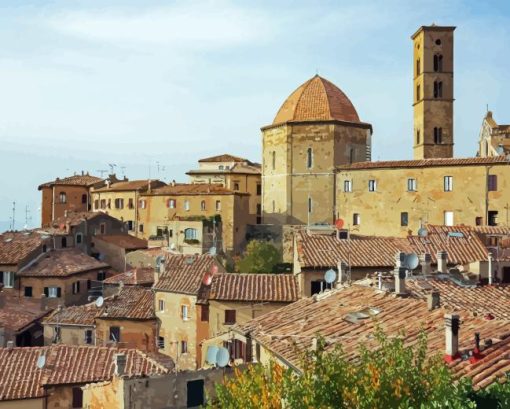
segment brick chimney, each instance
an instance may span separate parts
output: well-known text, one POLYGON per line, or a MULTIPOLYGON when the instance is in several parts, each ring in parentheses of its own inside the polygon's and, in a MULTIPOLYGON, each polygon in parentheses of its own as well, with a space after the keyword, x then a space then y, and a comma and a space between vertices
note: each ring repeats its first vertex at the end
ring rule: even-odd
POLYGON ((406 295, 406 286, 405 282, 407 270, 406 268, 402 266, 404 262, 406 254, 403 252, 397 252, 395 259, 396 264, 394 272, 395 282, 395 293, 398 295, 406 295))
POLYGON ((445 251, 439 251, 437 254, 437 269, 439 273, 447 274, 448 253, 445 251))
POLYGON ((116 353, 118 354, 114 354, 115 375, 120 376, 124 375, 126 367, 127 359, 126 354, 122 353, 116 353))
POLYGON ((440 307, 440 293, 437 291, 432 291, 431 293, 427 294, 427 305, 429 310, 432 310, 440 307))
POLYGON ((451 362, 460 356, 458 348, 459 348, 458 339, 460 323, 459 315, 455 314, 445 314, 445 339, 446 343, 445 348, 445 356, 444 358, 446 362, 451 362))
POLYGON ((422 274, 427 275, 432 273, 432 265, 431 267, 432 260, 431 256, 429 253, 425 253, 421 255, 420 256, 420 261, 422 272, 422 274))

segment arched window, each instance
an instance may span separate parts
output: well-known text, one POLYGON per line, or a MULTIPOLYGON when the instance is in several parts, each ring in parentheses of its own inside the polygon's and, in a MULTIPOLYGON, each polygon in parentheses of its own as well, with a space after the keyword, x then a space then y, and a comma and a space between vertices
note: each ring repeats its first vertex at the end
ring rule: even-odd
POLYGON ((173 209, 176 207, 176 200, 174 199, 168 199, 167 203, 167 207, 173 209))
POLYGON ((59 197, 59 199, 60 203, 64 204, 67 203, 67 197, 65 192, 60 192, 59 197))
POLYGON ((434 81, 434 98, 442 98, 443 94, 443 92, 442 81, 434 81))
POLYGON ((437 144, 441 144, 442 142, 442 128, 440 127, 434 127, 434 143, 437 144))
POLYGON ((275 170, 276 164, 276 152, 274 151, 272 151, 272 169, 275 170))
POLYGON ((442 72, 443 70, 443 57, 441 54, 438 54, 434 55, 433 67, 435 72, 442 72))
POLYGON ((201 203, 201 210, 204 211, 206 210, 206 204, 205 200, 202 200, 201 203))
POLYGON ((312 168, 313 164, 313 152, 312 148, 308 148, 307 151, 307 167, 308 169, 312 168))
POLYGON ((81 200, 82 204, 86 204, 87 202, 87 194, 83 194, 81 200))

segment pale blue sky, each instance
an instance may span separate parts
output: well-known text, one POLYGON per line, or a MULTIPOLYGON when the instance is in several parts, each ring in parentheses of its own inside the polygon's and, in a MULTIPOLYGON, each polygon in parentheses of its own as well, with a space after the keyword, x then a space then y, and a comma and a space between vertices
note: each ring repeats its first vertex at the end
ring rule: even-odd
POLYGON ((392 1, 378 2, 326 1, 209 2, 133 1, 0 1, 0 221, 8 221, 13 200, 17 200, 17 228, 23 227, 25 205, 30 207, 34 225, 39 222, 37 184, 84 169, 95 173, 113 163, 124 167, 128 178, 147 178, 150 164, 152 177, 185 181, 185 173, 203 156, 228 152, 260 162, 261 150, 260 127, 271 123, 280 105, 293 90, 317 71, 340 87, 351 99, 363 121, 373 123, 373 160, 411 158, 412 118, 412 47, 410 36, 421 24, 457 25, 455 33, 455 156, 474 156, 479 128, 487 103, 500 123, 510 123, 510 83, 508 79, 510 56, 510 5, 503 1, 486 5, 476 1, 392 1), (166 167, 158 175, 156 162, 166 167))

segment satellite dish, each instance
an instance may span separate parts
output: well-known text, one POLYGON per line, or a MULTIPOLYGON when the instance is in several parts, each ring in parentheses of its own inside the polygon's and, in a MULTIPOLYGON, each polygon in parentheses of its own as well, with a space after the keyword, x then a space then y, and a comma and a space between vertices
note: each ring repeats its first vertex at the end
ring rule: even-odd
POLYGON ((37 360, 36 366, 40 369, 44 368, 46 362, 46 358, 45 355, 40 355, 37 360))
POLYGON ((101 307, 104 303, 104 298, 101 296, 100 296, 96 299, 95 304, 97 308, 101 307))
POLYGON ((335 270, 331 269, 327 270, 324 276, 325 281, 329 284, 333 283, 336 279, 336 274, 335 270))
POLYGON ((340 218, 335 221, 335 225, 336 229, 338 229, 339 230, 343 228, 344 224, 344 220, 340 218))
POLYGON ((216 365, 220 367, 226 367, 230 360, 230 356, 229 352, 226 348, 222 347, 220 347, 217 352, 216 357, 216 365))
POLYGON ((217 250, 215 246, 214 246, 209 249, 209 253, 211 256, 215 256, 217 254, 217 250))
POLYGON ((161 255, 156 258, 156 266, 159 267, 164 263, 164 256, 161 256, 161 255))
POLYGON ((422 237, 426 237, 428 236, 428 232, 426 228, 422 227, 418 230, 418 236, 422 237))
POLYGON ((207 352, 206 361, 211 365, 213 365, 217 363, 217 356, 219 348, 216 346, 209 346, 207 352))
POLYGON ((499 155, 503 155, 505 152, 504 148, 502 148, 504 147, 500 145, 496 150, 498 154, 499 155))
POLYGON ((176 247, 175 243, 171 243, 170 246, 170 250, 174 251, 176 248, 176 247))
POLYGON ((406 255, 403 262, 406 267, 411 270, 415 269, 419 264, 419 260, 418 256, 414 253, 411 253, 406 255))
POLYGON ((203 284, 206 286, 210 286, 212 282, 213 276, 212 274, 208 273, 207 272, 204 276, 203 280, 203 284))

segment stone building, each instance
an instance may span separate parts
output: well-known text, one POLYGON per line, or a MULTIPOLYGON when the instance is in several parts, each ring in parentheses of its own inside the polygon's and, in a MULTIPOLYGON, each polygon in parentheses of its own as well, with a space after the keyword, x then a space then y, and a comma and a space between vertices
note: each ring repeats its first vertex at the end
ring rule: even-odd
POLYGON ((136 237, 126 234, 107 234, 103 235, 98 235, 93 237, 92 240, 94 247, 94 253, 99 253, 101 260, 107 263, 114 269, 118 271, 125 271, 127 267, 127 256, 130 252, 143 249, 147 249, 147 240, 136 237))
POLYGON ((58 178, 53 181, 42 184, 37 188, 42 192, 41 211, 41 225, 44 227, 49 226, 53 220, 64 215, 66 211, 81 212, 85 212, 91 210, 90 190, 95 186, 99 186, 103 184, 104 180, 98 177, 92 176, 87 173, 82 172, 82 174, 63 178, 58 178))
POLYGON ((335 214, 335 167, 344 164, 370 160, 372 128, 370 124, 361 122, 353 105, 347 96, 337 87, 326 79, 316 75, 296 89, 285 101, 278 112, 272 124, 262 128, 263 158, 262 216, 264 224, 300 224, 333 223, 335 214))
POLYGON ((497 124, 493 117, 493 113, 489 110, 483 120, 479 136, 479 145, 478 156, 482 157, 504 155, 510 154, 510 125, 501 125, 497 124))

